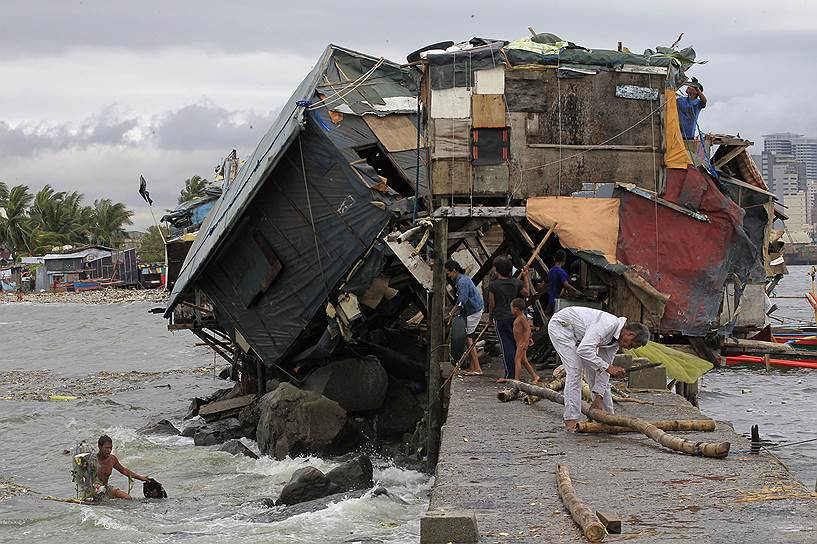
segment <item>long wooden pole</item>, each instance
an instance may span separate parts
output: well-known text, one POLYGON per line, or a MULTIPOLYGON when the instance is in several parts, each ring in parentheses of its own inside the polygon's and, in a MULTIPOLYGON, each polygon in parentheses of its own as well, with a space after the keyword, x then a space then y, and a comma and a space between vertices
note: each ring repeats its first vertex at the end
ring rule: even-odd
POLYGON ((553 233, 556 227, 556 223, 554 223, 540 242, 535 249, 533 253, 526 263, 526 268, 529 268, 533 262, 538 256, 544 245, 553 233))
POLYGON ((434 221, 434 256, 433 277, 428 334, 429 338, 429 360, 427 389, 428 393, 427 420, 428 424, 427 441, 427 471, 433 474, 436 467, 439 452, 442 412, 441 385, 442 381, 441 370, 441 363, 448 360, 448 350, 445 340, 444 318, 446 301, 446 286, 444 265, 447 258, 448 236, 448 218, 442 218, 434 221))
MULTIPOLYGON (((687 431, 710 432, 714 431, 716 426, 714 421, 710 420, 660 420, 651 422, 651 424, 664 431, 687 431)), ((580 433, 600 433, 615 434, 620 433, 637 432, 630 427, 616 426, 612 426, 593 421, 583 421, 578 422, 576 431, 580 433)))
MULTIPOLYGON (((629 427, 645 435, 665 447, 685 454, 715 458, 724 458, 728 455, 731 444, 727 442, 716 443, 702 442, 694 442, 670 435, 649 422, 636 417, 612 414, 599 410, 591 409, 589 403, 582 402, 582 412, 589 418, 599 422, 614 426, 629 427)), ((560 404, 565 404, 563 395, 552 390, 513 380, 508 380, 508 386, 533 396, 539 396, 560 404)))
POLYGON ((603 540, 607 531, 594 512, 577 496, 573 487, 568 467, 563 464, 556 464, 556 470, 557 488, 562 501, 570 513, 574 521, 581 529, 585 538, 590 542, 599 542, 603 540))

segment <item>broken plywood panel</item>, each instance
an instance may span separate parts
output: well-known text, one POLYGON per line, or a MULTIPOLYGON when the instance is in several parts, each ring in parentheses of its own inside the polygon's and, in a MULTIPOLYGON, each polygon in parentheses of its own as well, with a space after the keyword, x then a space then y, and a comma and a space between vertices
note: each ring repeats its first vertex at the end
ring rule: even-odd
POLYGON ((199 415, 206 421, 213 421, 236 414, 245 407, 250 405, 256 397, 254 394, 250 394, 225 400, 211 402, 203 406, 199 410, 199 415))
POLYGON ((478 94, 504 94, 505 80, 505 69, 503 65, 492 69, 474 71, 475 83, 474 92, 478 94))
POLYGON ((379 304, 389 288, 389 278, 385 276, 377 276, 364 294, 360 297, 359 302, 368 308, 375 309, 379 304))
POLYGON ((474 193, 483 194, 506 194, 509 190, 509 167, 508 163, 503 163, 498 165, 478 166, 474 166, 474 193))
POLYGON ((474 128, 503 128, 507 125, 505 113, 506 112, 504 96, 500 94, 478 94, 472 96, 472 120, 474 128))
POLYGON ((430 113, 432 118, 437 119, 461 119, 470 117, 471 109, 471 93, 469 88, 461 87, 454 87, 447 89, 432 89, 431 94, 431 104, 430 113))
POLYGON ((432 159, 449 159, 453 158, 462 159, 467 159, 470 155, 469 143, 471 124, 469 119, 436 119, 432 121, 432 159))
POLYGON ((401 114, 393 114, 380 117, 373 115, 364 115, 363 119, 383 146, 389 152, 399 152, 417 149, 417 129, 412 120, 412 116, 401 114))
POLYGON ((415 248, 410 242, 406 241, 403 242, 391 241, 387 239, 385 241, 394 254, 401 262, 415 279, 427 290, 432 290, 433 285, 431 268, 420 256, 415 254, 415 248))
POLYGON ((456 195, 469 194, 471 190, 471 163, 467 160, 441 159, 432 161, 432 173, 431 186, 433 195, 456 195))

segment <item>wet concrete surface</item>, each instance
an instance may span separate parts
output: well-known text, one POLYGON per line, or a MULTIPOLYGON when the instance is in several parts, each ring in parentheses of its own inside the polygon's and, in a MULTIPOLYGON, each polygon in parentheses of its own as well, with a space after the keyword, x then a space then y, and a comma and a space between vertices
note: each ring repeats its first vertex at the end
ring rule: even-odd
MULTIPOLYGON (((817 542, 817 496, 794 479, 783 464, 769 454, 751 455, 748 440, 735 433, 728 423, 719 422, 714 433, 674 433, 693 441, 732 442, 730 455, 725 459, 700 458, 673 452, 636 433, 614 435, 566 434, 562 429, 562 406, 543 400, 531 406, 518 401, 500 403, 495 396, 505 386, 495 383, 497 364, 486 367, 486 377, 453 377, 447 421, 443 429, 439 462, 429 510, 475 510, 482 542, 580 542, 585 540, 563 506, 556 490, 555 471, 556 463, 568 464, 576 491, 592 510, 615 512, 623 521, 622 535, 608 535, 604 541, 667 542, 817 542)), ((668 392, 644 392, 633 395, 654 404, 616 404, 616 412, 648 419, 698 419, 707 417, 681 397, 668 392)))

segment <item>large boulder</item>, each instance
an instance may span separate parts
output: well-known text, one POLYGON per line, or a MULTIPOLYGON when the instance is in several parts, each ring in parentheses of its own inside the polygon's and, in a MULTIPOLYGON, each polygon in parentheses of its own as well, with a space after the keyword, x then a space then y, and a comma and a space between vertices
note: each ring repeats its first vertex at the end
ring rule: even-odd
POLYGON ((238 383, 233 386, 228 388, 223 388, 216 391, 204 398, 196 397, 193 398, 184 419, 190 419, 197 416, 200 408, 209 403, 223 400, 227 400, 241 395, 241 391, 238 383))
POLYGON ((376 410, 380 408, 385 398, 388 385, 388 375, 375 356, 367 356, 359 359, 346 359, 332 362, 312 372, 304 383, 303 389, 319 393, 326 397, 335 401, 348 412, 362 412, 376 410))
POLYGON ((228 440, 240 438, 242 435, 241 427, 237 418, 229 418, 211 423, 205 424, 200 427, 193 436, 195 445, 200 446, 207 446, 220 444, 228 440))
POLYGON ((238 419, 244 436, 252 440, 256 439, 257 428, 260 418, 260 413, 259 400, 257 399, 249 405, 243 408, 238 414, 238 419))
POLYGON ((342 489, 332 482, 324 473, 312 466, 299 469, 294 472, 289 482, 284 486, 278 499, 275 506, 286 505, 292 505, 321 498, 342 491, 342 489))
POLYGON ((329 450, 346 426, 347 417, 346 412, 338 403, 315 392, 301 390, 288 383, 282 383, 276 390, 263 396, 259 402, 260 416, 256 433, 256 439, 261 452, 281 460, 288 455, 315 454, 320 455, 329 450))
POLYGON ((207 424, 200 418, 196 418, 189 422, 182 430, 181 435, 189 438, 193 438, 198 431, 207 424))
POLYGON ((373 486, 373 468, 371 460, 368 456, 362 455, 352 460, 342 464, 326 473, 327 478, 341 489, 345 491, 368 489, 373 486))
POLYGON ((258 455, 257 455, 238 439, 231 439, 220 446, 216 451, 223 451, 235 455, 243 455, 255 459, 259 459, 258 455))
POLYGON ((383 406, 378 412, 375 418, 375 426, 378 438, 385 440, 396 440, 401 439, 404 433, 412 432, 423 415, 423 411, 418 401, 408 386, 402 382, 392 378, 389 382, 387 393, 383 406))
POLYGON ((137 430, 137 433, 155 435, 180 435, 181 431, 177 428, 167 419, 161 419, 149 423, 137 430))

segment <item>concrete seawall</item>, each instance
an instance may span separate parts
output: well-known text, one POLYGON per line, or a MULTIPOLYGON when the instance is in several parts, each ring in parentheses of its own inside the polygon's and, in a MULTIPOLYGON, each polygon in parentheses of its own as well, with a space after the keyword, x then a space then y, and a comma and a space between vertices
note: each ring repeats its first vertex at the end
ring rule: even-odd
MULTIPOLYGON (((622 535, 608 535, 605 541, 627 540, 646 543, 681 542, 770 542, 803 543, 817 541, 817 496, 793 479, 784 465, 770 454, 750 455, 750 443, 725 423, 719 423, 714 433, 676 433, 688 439, 713 442, 728 441, 733 445, 727 459, 698 458, 673 452, 636 433, 614 435, 568 434, 562 430, 562 406, 543 400, 531 406, 518 401, 499 403, 495 394, 504 387, 486 373, 486 377, 453 377, 447 420, 443 428, 439 460, 428 513, 422 522, 421 543, 465 542, 473 518, 482 542, 579 542, 585 540, 563 506, 556 490, 555 469, 557 463, 568 464, 577 494, 594 510, 613 512, 624 522, 622 535)), ((616 411, 649 420, 706 418, 701 412, 676 394, 657 391, 633 395, 654 404, 616 404, 616 411)))

